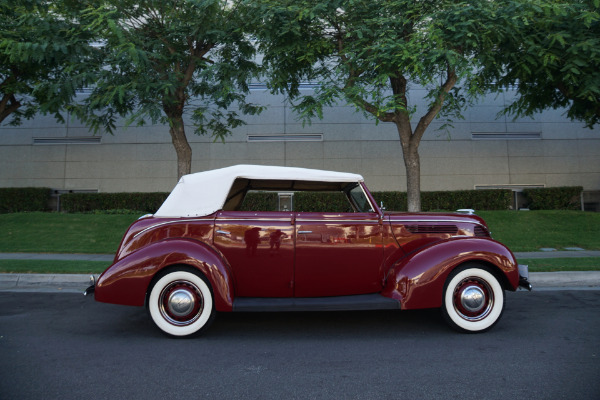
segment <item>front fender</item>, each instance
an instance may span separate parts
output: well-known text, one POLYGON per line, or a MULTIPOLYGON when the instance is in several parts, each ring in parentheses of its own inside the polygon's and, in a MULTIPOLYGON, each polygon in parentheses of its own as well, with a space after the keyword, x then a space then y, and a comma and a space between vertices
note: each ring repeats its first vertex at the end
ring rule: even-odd
POLYGON ((453 238, 446 241, 436 243, 426 248, 412 253, 396 262, 389 270, 383 295, 400 301, 403 309, 435 308, 441 307, 444 285, 447 278, 451 271, 458 266, 467 262, 478 262, 492 267, 499 275, 505 277, 499 282, 509 290, 517 290, 519 279, 518 268, 515 257, 507 247, 500 243, 488 238, 470 237, 472 238, 453 238))
POLYGON ((216 250, 204 243, 191 239, 176 238, 163 240, 147 246, 117 261, 101 274, 95 288, 95 300, 102 302, 126 305, 143 306, 146 298, 146 294, 153 277, 160 271, 169 266, 184 264, 198 269, 209 281, 213 290, 216 311, 231 311, 233 306, 233 298, 234 294, 233 279, 228 265, 216 250))

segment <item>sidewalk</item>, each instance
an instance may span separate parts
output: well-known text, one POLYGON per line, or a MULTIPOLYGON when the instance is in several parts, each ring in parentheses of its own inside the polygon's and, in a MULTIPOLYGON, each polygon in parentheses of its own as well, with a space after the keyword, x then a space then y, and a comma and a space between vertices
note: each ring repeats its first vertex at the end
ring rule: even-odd
MULTIPOLYGON (((85 274, 4 274, 0 273, 0 291, 59 292, 82 293, 89 285, 89 275, 85 274)), ((587 289, 600 290, 600 271, 587 271, 585 272, 532 272, 529 279, 533 286, 534 290, 583 290, 587 289)), ((41 253, 0 253, 0 259, 7 260, 63 260, 86 261, 100 261, 111 262, 115 257, 111 254, 63 254, 41 253)), ((563 258, 586 257, 597 257, 600 265, 600 251, 553 251, 551 252, 532 252, 514 253, 518 259, 530 258, 563 258)))

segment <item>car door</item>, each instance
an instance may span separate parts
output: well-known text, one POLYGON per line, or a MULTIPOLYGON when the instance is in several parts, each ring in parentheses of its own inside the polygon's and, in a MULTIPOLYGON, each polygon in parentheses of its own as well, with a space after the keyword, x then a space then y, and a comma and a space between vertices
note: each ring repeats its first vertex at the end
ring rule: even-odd
POLYGON ((287 212, 256 212, 222 211, 216 215, 215 223, 214 246, 221 251, 231 266, 234 278, 236 297, 293 297, 294 249, 294 227, 292 223, 292 213, 287 212))
POLYGON ((296 213, 295 223, 296 229, 295 297, 307 297, 336 296, 373 293, 382 290, 383 274, 383 265, 382 226, 379 214, 374 212, 342 213, 303 213, 296 213))

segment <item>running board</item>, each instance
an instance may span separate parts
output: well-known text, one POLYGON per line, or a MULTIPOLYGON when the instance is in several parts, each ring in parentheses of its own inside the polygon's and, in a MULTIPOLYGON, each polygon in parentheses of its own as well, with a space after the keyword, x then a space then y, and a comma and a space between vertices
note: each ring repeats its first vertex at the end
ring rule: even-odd
POLYGON ((243 297, 234 299, 233 308, 233 312, 271 312, 294 311, 336 311, 367 310, 400 309, 400 302, 390 298, 384 297, 379 294, 368 294, 364 295, 360 295, 329 297, 303 298, 257 298, 243 297))

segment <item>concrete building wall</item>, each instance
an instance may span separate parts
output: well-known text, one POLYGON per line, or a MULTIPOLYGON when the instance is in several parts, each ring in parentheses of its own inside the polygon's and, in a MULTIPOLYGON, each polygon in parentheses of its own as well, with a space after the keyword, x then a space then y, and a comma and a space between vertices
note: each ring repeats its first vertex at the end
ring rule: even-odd
MULTIPOLYGON (((422 190, 455 190, 491 186, 565 186, 582 185, 586 191, 600 191, 600 129, 586 129, 581 123, 569 122, 561 111, 549 110, 532 119, 510 119, 496 115, 510 99, 508 94, 489 96, 464 112, 465 119, 456 121, 448 131, 437 131, 444 121, 436 121, 430 126, 421 143, 422 190)), ((268 106, 261 115, 246 118, 247 124, 235 130, 225 143, 215 142, 210 137, 194 135, 191 123, 186 127, 193 151, 192 172, 243 163, 295 166, 354 172, 363 174, 371 190, 406 190, 406 178, 398 135, 393 124, 377 124, 350 106, 338 106, 327 109, 323 119, 304 126, 281 96, 270 95, 263 89, 253 90, 249 100, 268 106), (315 141, 248 141, 254 135, 277 135, 287 137, 295 134, 321 134, 322 138, 315 141)), ((18 187, 37 186, 68 190, 96 190, 102 192, 141 191, 170 191, 176 182, 176 155, 166 126, 119 127, 115 135, 103 134, 96 144, 63 144, 92 136, 88 129, 72 120, 64 125, 58 124, 50 117, 40 116, 18 127, 0 126, 0 187, 18 187)), ((422 91, 412 91, 411 102, 423 107, 422 91)), ((421 115, 417 112, 414 123, 421 115)))

